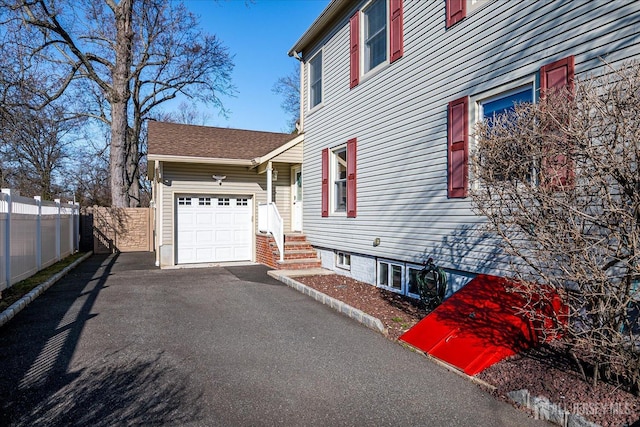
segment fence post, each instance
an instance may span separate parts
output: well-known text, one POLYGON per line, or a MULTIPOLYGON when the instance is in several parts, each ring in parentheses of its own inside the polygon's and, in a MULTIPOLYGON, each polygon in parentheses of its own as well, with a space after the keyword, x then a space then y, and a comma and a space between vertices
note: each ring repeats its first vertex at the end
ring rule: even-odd
POLYGON ((61 203, 60 199, 54 199, 57 208, 56 223, 56 261, 61 261, 61 203))
POLYGON ((36 261, 37 271, 40 271, 42 268, 42 226, 41 222, 42 216, 42 207, 41 196, 33 196, 37 203, 38 211, 36 223, 36 261))
POLYGON ((70 230, 69 231, 69 248, 71 254, 75 253, 75 204, 71 201, 67 202, 69 209, 70 214, 68 220, 70 230))
POLYGON ((7 205, 7 219, 5 233, 6 238, 5 241, 6 265, 5 264, 6 284, 7 288, 12 285, 11 266, 11 233, 12 211, 12 197, 11 199, 12 189, 1 189, 1 192, 7 195, 6 199, 7 205))

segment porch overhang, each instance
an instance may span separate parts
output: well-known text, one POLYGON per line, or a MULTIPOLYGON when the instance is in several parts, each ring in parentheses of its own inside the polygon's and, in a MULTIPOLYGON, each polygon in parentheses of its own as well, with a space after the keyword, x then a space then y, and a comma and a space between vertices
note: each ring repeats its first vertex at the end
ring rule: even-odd
MULTIPOLYGON (((274 150, 262 156, 252 159, 250 169, 257 169, 258 175, 266 172, 268 168, 269 162, 278 161, 274 159, 283 153, 299 144, 304 143, 304 134, 301 134, 296 137, 290 141, 274 150)), ((289 161, 289 163, 302 163, 302 156, 293 159, 293 162, 289 161)))

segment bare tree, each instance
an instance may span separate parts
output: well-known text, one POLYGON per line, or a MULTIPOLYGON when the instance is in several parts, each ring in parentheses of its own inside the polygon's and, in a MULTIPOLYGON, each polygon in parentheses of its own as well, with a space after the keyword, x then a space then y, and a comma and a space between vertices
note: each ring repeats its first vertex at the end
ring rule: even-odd
POLYGON ((211 116, 205 111, 198 109, 196 105, 182 101, 175 110, 168 112, 161 112, 155 115, 154 120, 165 122, 205 126, 211 116))
POLYGON ((50 200, 61 195, 64 190, 60 185, 61 181, 56 179, 64 167, 64 162, 69 158, 71 145, 76 141, 74 133, 80 120, 67 118, 65 112, 61 107, 50 105, 45 108, 37 111, 25 107, 19 108, 13 108, 0 129, 0 153, 3 157, 5 169, 5 179, 10 182, 12 187, 19 189, 23 194, 37 194, 46 200, 50 200))
POLYGON ((514 111, 479 124, 476 129, 477 151, 472 157, 476 185, 472 192, 474 207, 487 218, 490 230, 501 238, 505 249, 513 258, 512 269, 530 303, 524 309, 540 332, 562 337, 572 355, 592 370, 594 382, 603 377, 619 381, 638 391, 640 387, 640 325, 638 315, 640 304, 640 142, 640 64, 632 63, 615 70, 609 66, 604 74, 575 82, 575 93, 567 90, 548 93, 539 104, 524 104, 516 106, 514 111), (551 290, 560 295, 569 311, 550 310, 551 290))
POLYGON ((117 207, 134 206, 140 204, 139 189, 140 161, 143 156, 139 146, 143 123, 152 109, 180 94, 191 97, 218 108, 223 108, 219 96, 233 92, 230 82, 232 60, 223 44, 214 36, 205 34, 198 30, 197 19, 182 3, 165 0, 100 0, 63 1, 43 0, 0 0, 6 11, 14 11, 13 29, 24 33, 21 40, 28 45, 30 55, 47 61, 51 66, 52 83, 38 89, 38 94, 47 102, 57 99, 80 80, 92 82, 90 94, 97 105, 89 114, 110 125, 110 181, 112 204, 117 207))
POLYGON ((290 74, 279 78, 274 84, 272 88, 272 92, 283 97, 282 98, 281 107, 284 112, 288 114, 290 118, 287 124, 291 132, 296 131, 296 124, 300 115, 300 69, 299 64, 296 63, 290 74))

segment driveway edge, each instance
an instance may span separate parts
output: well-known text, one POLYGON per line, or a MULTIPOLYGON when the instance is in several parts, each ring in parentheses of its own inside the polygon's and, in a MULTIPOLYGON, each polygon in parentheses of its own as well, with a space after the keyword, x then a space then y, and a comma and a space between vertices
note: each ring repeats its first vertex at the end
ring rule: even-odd
POLYGON ((93 254, 90 250, 89 252, 66 267, 33 289, 6 309, 0 314, 0 328, 8 322, 46 290, 63 277, 70 271, 93 254))
POLYGON ((357 321, 369 328, 386 336, 388 335, 388 331, 380 320, 335 298, 329 296, 303 284, 284 274, 279 274, 279 270, 271 270, 266 273, 275 279, 300 292, 311 297, 325 305, 329 306, 340 313, 357 321))

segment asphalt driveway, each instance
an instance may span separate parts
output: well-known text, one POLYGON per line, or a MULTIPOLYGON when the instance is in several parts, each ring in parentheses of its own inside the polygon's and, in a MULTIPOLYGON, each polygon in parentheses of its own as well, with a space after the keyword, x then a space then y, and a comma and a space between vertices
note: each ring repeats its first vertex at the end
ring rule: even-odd
POLYGON ((264 266, 163 270, 153 267, 153 254, 138 253, 91 257, 45 293, 0 330, 0 425, 326 425, 523 426, 544 424, 491 397, 471 383, 267 276, 264 266))

